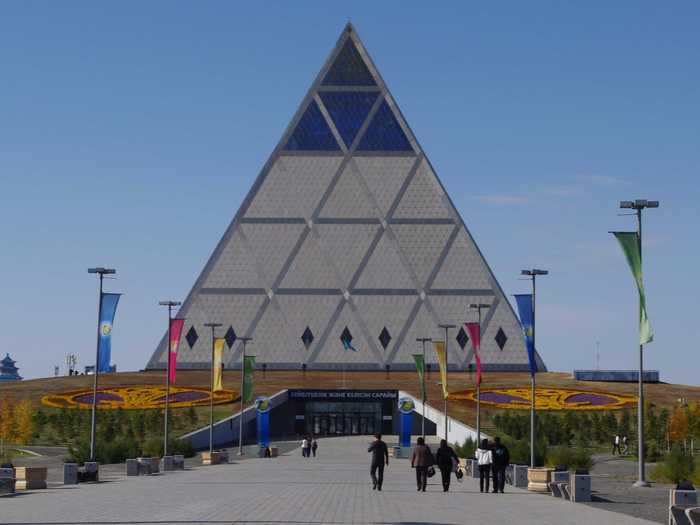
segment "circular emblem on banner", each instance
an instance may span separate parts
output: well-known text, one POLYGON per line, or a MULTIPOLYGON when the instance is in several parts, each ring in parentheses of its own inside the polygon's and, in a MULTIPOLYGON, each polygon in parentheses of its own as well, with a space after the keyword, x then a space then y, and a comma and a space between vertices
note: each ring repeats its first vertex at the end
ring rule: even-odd
POLYGON ((107 336, 111 333, 112 327, 110 323, 102 323, 101 328, 101 335, 103 336, 107 336))
POLYGON ((398 404, 398 408, 401 413, 405 414, 409 414, 415 409, 415 405, 413 399, 409 397, 404 397, 399 399, 398 404))
POLYGON ((264 413, 269 411, 271 407, 269 397, 262 396, 255 399, 255 405, 257 412, 264 413))
MULTIPOLYGON (((613 410, 628 408, 637 404, 637 397, 607 392, 598 392, 570 389, 539 387, 536 390, 535 402, 537 410, 553 411, 558 410, 576 410, 580 411, 613 410)), ((480 400, 481 404, 506 409, 529 409, 531 402, 531 390, 528 386, 520 388, 491 388, 481 389, 480 400)), ((476 390, 465 390, 451 393, 448 399, 455 400, 466 400, 476 402, 476 390)))

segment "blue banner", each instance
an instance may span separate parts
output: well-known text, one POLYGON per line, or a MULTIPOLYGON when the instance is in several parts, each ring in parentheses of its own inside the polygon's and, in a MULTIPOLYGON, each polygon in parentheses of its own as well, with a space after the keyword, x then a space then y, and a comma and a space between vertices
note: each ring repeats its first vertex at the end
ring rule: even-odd
POLYGON ((412 414, 415 406, 412 399, 408 397, 399 399, 398 406, 400 418, 399 446, 404 447, 411 447, 412 414))
POLYGON ((261 447, 268 447, 270 443, 269 434, 269 423, 270 401, 268 397, 258 397, 255 401, 258 445, 261 447))
POLYGON ((532 294, 515 294, 518 309, 525 342, 528 355, 529 364, 531 375, 534 375, 537 371, 537 365, 535 355, 534 338, 533 340, 534 330, 534 318, 532 294))
POLYGON ((103 293, 101 297, 100 317, 99 328, 98 363, 98 372, 109 372, 111 359, 111 339, 112 327, 118 302, 121 294, 109 293, 103 293))

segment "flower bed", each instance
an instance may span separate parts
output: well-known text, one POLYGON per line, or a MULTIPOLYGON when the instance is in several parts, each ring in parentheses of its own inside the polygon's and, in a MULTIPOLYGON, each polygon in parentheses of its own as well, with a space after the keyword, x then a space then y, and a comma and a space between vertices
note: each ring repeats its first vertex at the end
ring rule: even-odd
MULTIPOLYGON (((536 392, 536 410, 615 410, 633 407, 637 402, 637 397, 605 392, 598 392, 556 388, 537 387, 536 392)), ((529 409, 531 402, 531 389, 527 387, 521 388, 490 388, 482 389, 480 399, 482 404, 505 409, 529 409)), ((450 393, 449 400, 466 400, 476 402, 476 390, 471 389, 450 393)))

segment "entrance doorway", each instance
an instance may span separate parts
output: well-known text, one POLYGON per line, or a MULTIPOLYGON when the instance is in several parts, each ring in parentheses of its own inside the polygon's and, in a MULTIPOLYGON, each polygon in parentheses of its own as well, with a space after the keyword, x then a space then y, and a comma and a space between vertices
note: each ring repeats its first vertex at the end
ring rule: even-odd
POLYGON ((371 435, 381 430, 381 403, 333 403, 311 402, 306 404, 306 424, 307 432, 320 436, 361 435, 371 435))

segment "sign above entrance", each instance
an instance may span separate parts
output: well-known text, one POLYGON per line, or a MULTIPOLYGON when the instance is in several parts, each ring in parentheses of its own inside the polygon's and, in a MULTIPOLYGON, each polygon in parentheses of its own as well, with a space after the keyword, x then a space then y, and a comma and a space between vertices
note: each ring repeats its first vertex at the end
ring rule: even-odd
POLYGON ((290 389, 288 393, 290 400, 324 401, 351 401, 355 402, 368 401, 394 400, 398 399, 398 390, 380 390, 376 391, 372 390, 312 390, 290 389))

